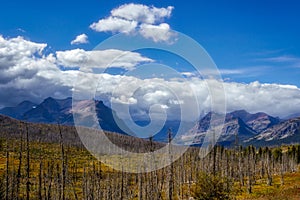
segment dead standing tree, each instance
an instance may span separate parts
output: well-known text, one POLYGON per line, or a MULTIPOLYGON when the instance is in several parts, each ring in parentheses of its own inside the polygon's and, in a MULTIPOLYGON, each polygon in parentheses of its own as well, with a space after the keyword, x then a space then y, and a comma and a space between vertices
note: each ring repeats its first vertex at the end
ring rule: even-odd
POLYGON ((169 182, 168 195, 168 199, 171 200, 173 199, 174 181, 174 175, 173 177, 174 169, 172 151, 172 143, 171 145, 172 139, 172 132, 170 128, 169 127, 168 134, 168 143, 169 147, 168 151, 169 155, 169 164, 170 162, 169 171, 169 182))
POLYGON ((61 127, 59 123, 58 124, 60 140, 61 154, 61 189, 60 187, 61 192, 61 196, 62 200, 65 200, 65 192, 66 174, 65 156, 65 152, 64 148, 63 137, 61 127))
POLYGON ((27 159, 26 166, 26 173, 27 177, 26 184, 26 199, 29 200, 30 198, 30 157, 29 140, 29 134, 28 125, 26 122, 26 161, 27 159))
POLYGON ((21 177, 22 161, 23 155, 22 157, 23 153, 23 135, 22 124, 21 122, 20 135, 20 142, 19 157, 19 162, 17 174, 17 178, 16 193, 17 199, 19 199, 19 193, 20 187, 21 177))

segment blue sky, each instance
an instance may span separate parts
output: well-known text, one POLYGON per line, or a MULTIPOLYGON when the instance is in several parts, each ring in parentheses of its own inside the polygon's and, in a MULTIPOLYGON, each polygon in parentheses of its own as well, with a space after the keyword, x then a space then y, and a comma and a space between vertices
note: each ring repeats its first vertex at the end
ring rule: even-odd
POLYGON ((90 24, 100 19, 109 16, 111 10, 125 3, 139 3, 160 7, 175 6, 171 17, 166 21, 172 29, 187 34, 201 44, 208 52, 221 70, 224 69, 223 77, 240 82, 249 82, 257 80, 261 82, 300 85, 299 77, 300 73, 300 3, 296 1, 248 1, 173 1, 97 1, 93 0, 81 1, 64 1, 38 2, 31 0, 27 1, 5 1, 2 5, 2 9, 0 13, 0 34, 6 37, 21 35, 32 41, 47 43, 51 49, 49 51, 65 50, 79 47, 87 50, 91 49, 100 42, 109 37, 112 33, 95 32, 89 28, 90 24), (74 47, 69 42, 82 33, 86 33, 89 38, 89 43, 74 47))
MULTIPOLYGON (((115 69, 107 70, 112 74, 89 75, 78 81, 79 67, 88 68, 97 64, 101 72, 109 60, 122 53, 121 49, 114 50, 92 51, 98 44, 114 35, 112 32, 125 32, 130 36, 137 34, 146 39, 167 42, 172 38, 172 30, 186 34, 204 47, 216 64, 224 79, 224 90, 227 100, 227 111, 242 109, 252 112, 264 111, 275 116, 285 117, 300 110, 300 3, 296 1, 239 0, 217 1, 157 1, 102 1, 98 0, 74 1, 67 0, 63 1, 54 0, 50 2, 29 0, 25 1, 16 0, 2 2, 0 16, 0 107, 16 105, 24 100, 39 102, 48 97, 61 98, 72 96, 75 82, 83 83, 82 91, 89 91, 95 80, 101 80, 99 86, 99 96, 105 100, 133 106, 137 114, 144 116, 148 113, 150 105, 160 103, 161 109, 175 116, 181 100, 176 100, 170 91, 163 91, 159 84, 169 86, 177 94, 184 95, 185 102, 189 102, 190 91, 195 90, 195 94, 201 102, 198 106, 202 113, 210 110, 211 99, 208 93, 207 84, 218 89, 223 83, 216 80, 210 80, 206 83, 199 77, 191 76, 185 73, 186 79, 190 85, 190 89, 180 82, 166 80, 166 77, 158 80, 149 78, 148 74, 139 74, 150 79, 142 80, 137 77, 120 77, 117 73, 133 70, 141 63, 156 63, 169 65, 179 72, 191 71, 192 67, 187 62, 168 53, 154 52, 146 50, 130 53, 120 60, 115 69), (138 84, 145 86, 134 96, 129 92, 138 84), (116 97, 112 93, 117 87, 122 88, 116 97), (139 12, 138 16, 130 16, 139 12), (124 79, 126 84, 120 85, 124 79), (142 16, 146 11, 148 16, 142 16)), ((190 105, 185 109, 193 113, 195 106, 190 105)), ((151 73, 156 70, 152 68, 143 72, 151 73)), ((216 97, 218 103, 222 101, 221 95, 216 97)))

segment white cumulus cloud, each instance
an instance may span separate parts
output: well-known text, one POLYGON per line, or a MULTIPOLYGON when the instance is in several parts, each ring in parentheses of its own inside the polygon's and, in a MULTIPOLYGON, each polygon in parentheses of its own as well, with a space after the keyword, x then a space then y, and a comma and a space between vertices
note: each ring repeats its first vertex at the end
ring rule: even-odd
POLYGON ((165 19, 170 17, 174 7, 170 6, 166 8, 159 8, 152 6, 148 6, 140 4, 135 4, 131 3, 129 4, 125 4, 119 7, 112 10, 110 16, 106 18, 100 20, 90 25, 90 29, 100 32, 110 32, 117 33, 134 34, 138 33, 144 37, 144 38, 153 40, 155 42, 169 42, 176 34, 173 33, 169 25, 169 24, 163 22, 165 19))
POLYGON ((62 84, 61 74, 63 74, 55 64, 55 59, 54 54, 44 55, 42 51, 46 48, 47 44, 37 43, 32 42, 19 37, 8 39, 0 36, 0 100, 1 98, 0 105, 2 106, 12 104, 20 103, 20 101, 28 99, 34 101, 38 101, 48 96, 61 97, 65 95, 71 95, 68 91, 69 87, 62 84))
POLYGON ((172 42, 170 41, 175 35, 175 34, 171 32, 170 27, 168 24, 164 23, 157 25, 146 24, 142 24, 139 31, 142 36, 148 39, 152 39, 155 42, 162 42, 160 41, 172 42))
POLYGON ((148 6, 140 4, 136 4, 130 3, 131 4, 126 4, 119 7, 111 11, 111 15, 115 17, 123 18, 127 20, 131 20, 136 21, 140 23, 155 24, 153 23, 161 22, 165 18, 169 18, 171 15, 172 11, 175 7, 169 6, 166 8, 157 8, 153 6, 148 6))
POLYGON ((79 67, 88 69, 93 68, 104 69, 108 67, 116 67, 123 68, 129 70, 133 69, 136 65, 142 62, 151 62, 154 60, 144 57, 140 54, 135 52, 124 51, 113 49, 104 50, 86 51, 82 49, 73 49, 75 50, 59 51, 56 52, 57 58, 57 62, 65 67, 79 67))
POLYGON ((86 34, 82 34, 77 36, 76 37, 73 41, 72 39, 71 44, 73 45, 80 44, 84 44, 88 43, 88 36, 86 34))
POLYGON ((136 29, 137 25, 137 22, 131 20, 131 21, 119 18, 113 17, 109 17, 105 19, 100 19, 99 21, 94 23, 90 25, 90 28, 96 31, 101 32, 105 32, 110 31, 116 33, 121 32, 119 33, 124 33, 128 34, 132 32, 136 29))

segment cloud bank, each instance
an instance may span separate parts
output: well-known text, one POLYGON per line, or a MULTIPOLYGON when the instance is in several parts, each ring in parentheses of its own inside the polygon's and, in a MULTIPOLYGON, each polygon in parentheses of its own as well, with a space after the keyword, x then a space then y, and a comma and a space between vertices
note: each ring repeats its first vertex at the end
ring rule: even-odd
POLYGON ((0 35, 0 106, 7 106, 14 105, 24 100, 30 100, 35 102, 39 102, 45 98, 51 96, 57 98, 63 98, 71 96, 74 89, 74 84, 80 85, 79 91, 90 91, 95 85, 97 89, 97 96, 108 102, 112 102, 116 105, 128 105, 136 117, 143 117, 149 112, 149 108, 153 105, 161 109, 154 109, 158 116, 164 112, 168 113, 176 118, 180 115, 179 106, 184 105, 188 112, 193 116, 195 108, 191 102, 194 95, 198 98, 198 108, 202 113, 210 111, 211 107, 210 103, 212 98, 219 98, 218 96, 212 97, 209 94, 208 82, 213 87, 219 88, 223 84, 225 91, 227 102, 227 111, 231 111, 239 109, 245 109, 250 112, 257 112, 262 111, 275 116, 284 117, 300 110, 300 88, 290 85, 270 84, 255 82, 250 83, 222 82, 221 80, 209 79, 204 80, 189 73, 185 72, 182 79, 174 79, 152 78, 142 79, 137 77, 129 76, 114 75, 103 73, 94 74, 91 71, 83 72, 73 68, 80 67, 84 69, 97 68, 103 69, 109 64, 107 60, 116 56, 123 55, 113 64, 127 70, 131 70, 141 63, 148 62, 153 62, 153 60, 135 52, 129 52, 111 49, 102 51, 87 51, 80 49, 61 51, 46 55, 43 50, 48 46, 45 44, 32 42, 20 37, 8 39, 0 35), (62 71, 62 66, 65 67, 62 71))
POLYGON ((30 100, 36 102, 38 102, 47 97, 50 96, 57 98, 63 98, 68 96, 72 96, 72 91, 73 85, 79 72, 78 70, 72 70, 72 67, 81 67, 87 69, 92 67, 99 68, 105 68, 108 64, 121 68, 130 69, 142 62, 151 62, 152 60, 142 56, 137 53, 110 49, 101 51, 85 51, 81 49, 77 49, 66 51, 60 51, 47 55, 43 53, 44 50, 47 46, 47 44, 36 43, 26 40, 21 37, 7 39, 0 35, 0 87, 1 91, 0 96, 0 107, 14 105, 24 100, 30 100), (105 62, 105 60, 113 58, 120 55, 124 56, 115 63, 105 62), (61 70, 61 65, 65 70, 61 70))

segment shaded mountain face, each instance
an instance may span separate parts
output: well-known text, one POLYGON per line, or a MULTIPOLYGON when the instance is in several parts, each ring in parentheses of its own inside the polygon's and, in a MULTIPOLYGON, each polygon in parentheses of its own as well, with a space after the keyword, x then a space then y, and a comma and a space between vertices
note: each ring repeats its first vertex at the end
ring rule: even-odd
POLYGON ((120 127, 125 128, 126 126, 122 120, 118 118, 114 110, 104 105, 105 104, 101 101, 95 101, 95 103, 96 111, 99 123, 99 124, 103 130, 120 133, 125 133, 124 131, 119 128, 120 127), (118 123, 120 124, 117 124, 118 123))
MULTIPOLYGON (((57 123, 65 125, 74 125, 74 122, 72 110, 72 98, 61 99, 61 100, 49 97, 41 103, 37 105, 30 102, 22 103, 15 107, 1 109, 0 113, 15 118, 31 122, 40 123, 44 123, 55 124, 57 123)), ((114 118, 113 113, 114 111, 108 107, 104 105, 102 101, 81 101, 77 102, 74 106, 82 111, 83 115, 87 114, 85 115, 87 121, 91 115, 91 106, 95 106, 96 111, 99 123, 102 129, 106 131, 116 132, 120 133, 124 133, 118 126, 114 118)), ((118 120, 120 124, 123 121, 118 120)))
POLYGON ((5 115, 18 119, 22 119, 25 112, 26 112, 32 109, 38 105, 34 103, 29 101, 23 101, 15 107, 7 107, 0 110, 0 113, 4 115, 5 115))
POLYGON ((237 111, 232 112, 228 114, 227 113, 226 119, 237 118, 239 118, 244 122, 252 129, 256 132, 259 133, 260 133, 265 130, 272 126, 277 124, 280 123, 280 119, 278 118, 273 117, 265 113, 261 112, 255 113, 256 114, 251 114, 244 110, 239 110, 237 111))
POLYGON ((72 104, 72 100, 73 99, 69 98, 62 100, 58 100, 50 97, 46 99, 41 103, 34 108, 24 113, 24 115, 23 120, 30 121, 30 122, 49 123, 57 123, 70 125, 73 124, 73 120, 71 110, 72 104))
POLYGON ((237 139, 238 139, 237 143, 239 141, 241 141, 250 137, 252 137, 257 134, 257 133, 246 124, 239 118, 233 118, 230 120, 225 120, 225 123, 223 127, 221 136, 225 136, 226 137, 221 137, 221 141, 233 141, 237 139))

